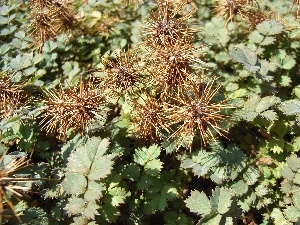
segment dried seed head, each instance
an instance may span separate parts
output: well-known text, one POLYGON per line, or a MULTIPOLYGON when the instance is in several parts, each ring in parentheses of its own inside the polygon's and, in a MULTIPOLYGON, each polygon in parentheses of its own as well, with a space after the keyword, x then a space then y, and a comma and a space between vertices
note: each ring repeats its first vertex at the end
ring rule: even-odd
POLYGON ((216 133, 222 136, 225 136, 226 131, 220 126, 220 122, 227 118, 226 116, 222 115, 221 110, 233 107, 223 104, 225 102, 212 103, 213 97, 217 94, 220 87, 213 88, 214 79, 204 86, 193 84, 185 89, 188 90, 192 89, 191 93, 187 91, 181 96, 178 96, 173 99, 175 104, 168 104, 167 102, 168 107, 167 111, 169 123, 177 126, 178 128, 175 133, 172 134, 171 137, 175 136, 182 140, 189 138, 190 142, 188 144, 189 147, 191 147, 194 135, 199 135, 201 142, 205 145, 211 140, 215 139, 215 133, 216 133))
POLYGON ((230 21, 234 21, 236 20, 236 16, 239 15, 242 17, 244 16, 246 6, 248 1, 244 0, 218 0, 216 1, 215 10, 216 16, 223 17, 227 24, 230 21))
POLYGON ((80 82, 79 87, 70 88, 65 90, 60 87, 60 90, 54 91, 47 90, 45 93, 47 97, 45 104, 47 107, 42 117, 43 118, 40 124, 42 125, 42 129, 45 129, 48 133, 56 130, 65 137, 68 129, 72 127, 77 130, 83 134, 86 132, 88 127, 91 126, 94 119, 102 123, 106 118, 107 109, 104 106, 104 101, 103 92, 94 85, 91 78, 85 85, 81 78, 80 82))
POLYGON ((125 52, 124 52, 120 50, 117 58, 116 61, 110 60, 108 60, 104 61, 107 67, 105 71, 107 74, 107 76, 104 83, 106 84, 110 91, 117 92, 122 95, 125 91, 126 92, 132 93, 134 89, 135 85, 140 79, 140 75, 138 71, 138 69, 135 65, 135 60, 130 56, 129 51, 125 52))
POLYGON ((25 98, 23 94, 22 85, 18 85, 11 82, 11 81, 13 77, 8 77, 8 75, 3 75, 5 76, 0 77, 0 119, 2 119, 9 116, 13 113, 13 111, 23 106, 24 104, 24 98, 25 98))
POLYGON ((152 98, 148 98, 148 99, 144 101, 144 105, 136 101, 135 104, 135 111, 133 114, 133 121, 135 125, 138 135, 142 138, 146 140, 149 140, 156 141, 160 139, 162 135, 162 131, 165 130, 169 130, 166 126, 166 119, 163 113, 163 109, 161 105, 161 104, 158 103, 156 99, 152 98))
POLYGON ((165 45, 165 48, 160 48, 159 46, 153 47, 147 51, 151 52, 149 58, 153 65, 155 65, 154 68, 152 79, 161 86, 163 86, 163 89, 167 91, 172 88, 177 87, 181 88, 182 85, 190 79, 191 74, 193 71, 193 67, 202 68, 204 62, 199 59, 202 53, 202 48, 197 48, 192 45, 186 41, 181 41, 179 40, 173 44, 169 44, 165 45))
POLYGON ((54 39, 57 35, 62 32, 69 31, 72 27, 76 20, 74 16, 71 12, 70 2, 66 0, 30 0, 31 6, 30 5, 31 10, 31 15, 34 20, 30 26, 31 30, 31 34, 35 39, 38 44, 43 43, 48 40, 54 39))
POLYGON ((158 7, 157 11, 152 12, 149 20, 144 30, 145 40, 145 44, 153 46, 163 46, 167 44, 171 44, 175 43, 179 39, 183 39, 188 38, 189 40, 192 36, 193 30, 187 27, 184 22, 190 18, 193 13, 194 12, 190 12, 183 17, 177 18, 179 13, 182 9, 185 3, 178 5, 174 10, 170 1, 157 1, 158 7))
POLYGON ((259 23, 260 25, 260 23, 269 19, 269 14, 263 13, 258 11, 254 11, 250 10, 252 11, 248 11, 244 13, 244 16, 248 21, 250 25, 251 30, 254 30, 259 23))
MULTIPOLYGON (((0 208, 2 212, 3 210, 3 202, 6 202, 7 206, 9 209, 14 215, 18 220, 21 224, 21 220, 20 218, 15 210, 14 206, 8 193, 9 192, 18 199, 18 198, 23 196, 23 192, 28 190, 31 188, 28 186, 22 185, 22 183, 27 183, 31 181, 32 182, 33 180, 29 178, 25 178, 15 177, 14 178, 13 173, 20 169, 25 167, 28 166, 29 161, 26 156, 22 156, 24 157, 17 157, 13 158, 10 162, 6 164, 1 166, 0 171, 0 208)), ((1 157, 0 162, 2 164, 4 159, 6 155, 7 150, 1 157)), ((2 222, 2 214, 1 212, 0 218, 0 222, 2 222)))

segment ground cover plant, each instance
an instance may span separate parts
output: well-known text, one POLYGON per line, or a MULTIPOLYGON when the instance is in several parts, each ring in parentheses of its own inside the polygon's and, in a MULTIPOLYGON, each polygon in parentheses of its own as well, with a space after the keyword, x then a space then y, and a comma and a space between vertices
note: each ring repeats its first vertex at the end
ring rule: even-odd
POLYGON ((146 0, 142 1, 102 0, 6 0, 0 2, 0 153, 0 224, 118 224, 130 225, 165 224, 170 225, 213 224, 300 224, 300 78, 300 3, 296 0, 146 0))

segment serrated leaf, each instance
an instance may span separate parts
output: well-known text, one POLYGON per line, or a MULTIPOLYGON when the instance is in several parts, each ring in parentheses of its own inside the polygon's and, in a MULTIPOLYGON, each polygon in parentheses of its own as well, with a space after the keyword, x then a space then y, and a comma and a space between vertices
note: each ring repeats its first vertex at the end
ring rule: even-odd
POLYGON ((280 79, 280 83, 279 84, 284 87, 287 87, 291 85, 292 81, 292 79, 288 76, 281 76, 280 79))
POLYGON ((295 175, 295 176, 293 180, 293 183, 296 184, 300 185, 300 174, 298 173, 296 174, 295 175))
POLYGON ((288 115, 292 115, 300 112, 300 108, 299 103, 300 103, 298 100, 296 105, 296 102, 282 103, 281 106, 282 107, 280 107, 284 114, 288 115))
POLYGON ((249 36, 249 40, 253 41, 254 43, 258 43, 258 44, 262 42, 264 40, 264 36, 260 34, 257 30, 253 31, 249 36))
POLYGON ((93 220, 95 219, 95 215, 99 215, 98 211, 97 211, 100 207, 99 205, 94 202, 88 202, 86 205, 84 210, 83 211, 83 217, 84 215, 87 219, 91 219, 93 220))
POLYGON ((175 185, 174 186, 170 184, 167 184, 163 186, 161 190, 161 194, 168 200, 172 200, 179 196, 178 190, 177 189, 175 185))
POLYGON ((297 155, 293 154, 286 159, 287 163, 287 164, 294 172, 298 172, 298 171, 300 168, 300 158, 297 157, 297 155))
POLYGON ((273 37, 268 36, 264 38, 264 40, 259 44, 263 46, 264 46, 268 45, 273 44, 276 39, 273 37))
POLYGON ((124 165, 124 169, 123 167, 121 174, 123 178, 128 179, 132 181, 138 181, 139 177, 140 179, 141 174, 140 167, 137 165, 132 163, 128 165, 124 165))
POLYGON ((270 121, 273 121, 278 119, 277 114, 274 110, 267 110, 260 114, 261 116, 270 121))
POLYGON ((230 57, 239 62, 242 63, 249 72, 255 72, 260 68, 257 63, 258 61, 257 56, 255 52, 248 48, 241 49, 236 47, 236 48, 231 49, 229 53, 230 57))
POLYGON ((195 191, 191 191, 191 195, 185 200, 186 206, 186 207, 190 209, 190 211, 198 214, 199 215, 206 215, 210 213, 211 211, 211 205, 210 201, 204 192, 200 192, 196 190, 195 191))
POLYGON ((290 167, 286 166, 284 166, 281 170, 281 175, 288 180, 291 181, 294 179, 294 173, 291 169, 290 167))
POLYGON ((288 220, 292 222, 296 222, 298 221, 300 217, 300 213, 297 209, 296 207, 292 206, 287 206, 286 209, 282 210, 284 211, 284 214, 288 220))
POLYGON ((114 163, 109 156, 101 156, 103 157, 96 158, 92 165, 88 178, 90 180, 98 180, 102 178, 104 178, 109 174, 110 174, 113 167, 113 163, 114 163))
POLYGON ((231 189, 233 189, 233 190, 237 196, 241 196, 247 192, 248 191, 248 187, 250 187, 242 180, 240 180, 236 182, 231 185, 231 189))
POLYGON ((157 158, 160 154, 161 149, 160 148, 158 145, 153 145, 148 148, 144 147, 142 148, 138 148, 135 153, 134 156, 134 158, 135 162, 139 164, 144 166, 146 163, 152 160, 157 158))
POLYGON ((270 216, 274 219, 274 223, 276 224, 280 224, 285 225, 289 224, 288 222, 283 215, 280 209, 276 208, 274 208, 270 216))
POLYGON ((282 68, 288 70, 289 70, 295 66, 296 62, 294 58, 292 56, 288 55, 286 56, 285 56, 282 62, 282 68))
POLYGON ((144 168, 145 174, 153 176, 157 175, 163 167, 163 163, 158 159, 154 159, 146 163, 145 167, 144 168))
POLYGON ((157 194, 150 200, 149 204, 146 205, 146 210, 150 213, 152 213, 158 210, 159 211, 163 211, 167 206, 167 199, 163 196, 159 194, 157 194))
POLYGON ((256 28, 261 34, 266 35, 273 35, 280 34, 282 32, 283 28, 282 24, 277 21, 273 19, 269 20, 264 21, 256 26, 256 28))
POLYGON ((248 112, 243 114, 242 113, 242 118, 247 121, 251 121, 255 119, 258 115, 258 113, 256 112, 248 112))
POLYGON ((90 181, 89 180, 87 189, 84 195, 84 199, 89 202, 89 201, 93 201, 98 200, 102 197, 102 192, 104 189, 103 184, 95 182, 96 181, 90 181))
MULTIPOLYGON (((300 192, 294 192, 292 198, 294 206, 296 207, 299 212, 300 210, 300 192)), ((299 217, 300 219, 300 216, 299 217)))
POLYGON ((85 203, 84 199, 73 196, 72 197, 68 199, 68 204, 66 205, 66 209, 68 213, 69 214, 73 215, 80 214, 82 213, 85 207, 85 203))
POLYGON ((261 100, 260 96, 258 95, 251 95, 245 103, 244 108, 245 111, 248 112, 255 112, 256 110, 256 108, 258 104, 261 100))
POLYGON ((120 187, 116 187, 111 189, 107 192, 112 196, 112 198, 111 202, 112 206, 116 206, 115 207, 120 205, 121 204, 125 203, 125 199, 128 195, 125 189, 124 189, 120 187))
POLYGON ((267 187, 262 185, 258 185, 255 189, 256 194, 261 197, 265 196, 269 191, 267 187))
POLYGON ((69 173, 71 174, 66 174, 66 176, 63 182, 62 181, 62 186, 64 190, 67 194, 81 194, 85 192, 86 190, 87 185, 87 181, 85 177, 81 174, 77 173, 69 173))
POLYGON ((237 90, 230 94, 229 95, 230 98, 233 99, 244 97, 248 94, 248 90, 243 88, 241 88, 237 90))
POLYGON ((148 175, 144 175, 140 180, 139 182, 138 180, 137 187, 140 190, 147 190, 152 184, 153 186, 153 179, 152 177, 148 175))
POLYGON ((231 207, 232 199, 231 201, 232 194, 232 190, 221 187, 220 190, 218 197, 218 205, 217 210, 220 214, 224 214, 228 212, 231 207))
POLYGON ((260 176, 259 171, 252 167, 250 167, 243 173, 243 177, 245 181, 248 185, 254 185, 257 181, 260 176))
POLYGON ((280 99, 278 97, 272 96, 268 96, 264 97, 260 100, 256 106, 256 112, 260 113, 266 110, 270 107, 274 105, 275 104, 280 103, 280 99))

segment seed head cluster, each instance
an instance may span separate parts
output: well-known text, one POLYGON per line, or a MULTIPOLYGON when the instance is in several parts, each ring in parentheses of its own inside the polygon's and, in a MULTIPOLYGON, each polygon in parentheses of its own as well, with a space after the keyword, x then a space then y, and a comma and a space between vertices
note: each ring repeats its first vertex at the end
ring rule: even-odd
POLYGON ((67 31, 69 32, 76 20, 72 13, 71 6, 71 2, 68 0, 31 0, 30 2, 31 12, 31 16, 33 20, 32 24, 30 25, 31 33, 37 43, 44 43, 45 41, 54 39, 58 34, 67 31))
POLYGON ((105 60, 106 67, 105 71, 107 75, 104 81, 105 85, 109 86, 111 91, 116 92, 120 94, 124 94, 126 92, 132 93, 134 89, 135 85, 140 79, 140 75, 138 71, 138 69, 135 65, 134 59, 131 57, 129 51, 125 52, 119 51, 119 53, 116 60, 105 60))
POLYGON ((67 131, 69 128, 73 128, 83 134, 86 132, 88 127, 92 125, 93 119, 97 118, 97 119, 101 120, 106 118, 100 116, 106 113, 104 105, 104 99, 103 94, 100 89, 96 87, 93 83, 91 79, 85 83, 81 78, 79 87, 68 88, 70 89, 64 90, 61 86, 59 90, 54 91, 46 90, 45 94, 47 98, 45 101, 46 108, 45 112, 42 116, 41 124, 43 129, 45 129, 48 133, 53 132, 57 130, 59 134, 66 136, 67 131))
POLYGON ((0 119, 2 119, 9 116, 13 113, 13 111, 23 106, 25 98, 24 93, 22 89, 22 85, 13 83, 12 80, 13 76, 9 77, 6 73, 4 76, 0 77, 0 119))
POLYGON ((238 14, 239 15, 243 17, 244 15, 245 10, 244 9, 247 4, 247 1, 245 0, 217 0, 216 3, 215 9, 216 15, 217 16, 224 18, 225 21, 226 19, 226 23, 230 22, 231 21, 235 21, 238 14))

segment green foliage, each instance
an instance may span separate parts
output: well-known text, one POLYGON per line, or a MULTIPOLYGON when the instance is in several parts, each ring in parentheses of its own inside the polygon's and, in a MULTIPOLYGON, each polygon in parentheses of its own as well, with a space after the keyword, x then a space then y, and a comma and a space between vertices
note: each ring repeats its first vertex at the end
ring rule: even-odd
MULTIPOLYGON (((160 0, 128 1, 116 0, 61 1, 51 13, 56 22, 40 23, 44 19, 34 20, 40 10, 49 7, 53 3, 41 6, 43 1, 32 0, 28 1, 7 0, 0 2, 0 149, 2 154, 9 150, 1 162, 1 174, 7 173, 6 164, 26 155, 31 159, 30 165, 11 173, 12 177, 22 179, 11 183, 24 192, 17 198, 0 193, 3 205, 2 222, 9 224, 103 224, 148 225, 152 224, 181 225, 204 224, 298 224, 300 216, 300 127, 300 84, 299 75, 300 36, 299 5, 297 1, 265 0, 250 1, 242 0, 232 0, 232 6, 224 1, 166 1, 160 0), (58 128, 70 123, 84 126, 87 117, 91 117, 87 130, 80 133, 71 125, 63 135, 58 128), (97 90, 97 97, 101 96, 101 101, 84 102, 82 96, 97 90), (80 81, 91 83, 86 92, 73 93, 66 90, 80 87, 80 81), (55 123, 56 118, 62 118, 51 132, 42 129, 43 124, 55 123), (43 115, 55 110, 54 117, 43 121, 43 115), (83 117, 72 117, 72 121, 67 121, 72 115, 63 112, 76 112, 83 117), (70 104, 60 99, 67 99, 68 95, 77 102, 70 104), (8 97, 20 93, 20 99, 15 98, 9 103, 8 97), (97 116, 103 115, 104 120, 98 123, 97 116), (59 20, 64 20, 64 25, 56 25, 59 20), (124 57, 118 57, 118 52, 126 53, 124 57), (203 143, 204 136, 212 138, 203 143), (25 177, 35 182, 23 181, 25 177), (106 109, 96 113, 95 109, 106 109)), ((6 193, 8 185, 3 174, 1 187, 6 193)))

